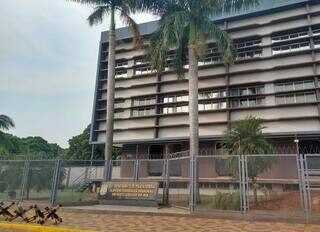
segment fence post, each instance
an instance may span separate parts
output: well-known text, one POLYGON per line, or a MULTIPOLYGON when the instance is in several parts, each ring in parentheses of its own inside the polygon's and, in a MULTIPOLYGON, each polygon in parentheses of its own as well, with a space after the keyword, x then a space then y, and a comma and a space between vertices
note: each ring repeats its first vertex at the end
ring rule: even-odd
POLYGON ((195 156, 191 155, 190 160, 190 172, 191 176, 190 185, 190 196, 189 207, 191 212, 193 212, 194 211, 196 206, 197 190, 197 176, 196 178, 197 170, 197 159, 195 156))
POLYGON ((241 211, 242 213, 246 213, 249 209, 249 204, 248 199, 249 201, 248 193, 249 189, 248 176, 247 157, 247 156, 244 155, 240 155, 238 159, 239 169, 239 179, 240 197, 240 203, 241 211))
POLYGON ((59 182, 61 169, 61 160, 57 160, 56 162, 54 174, 52 188, 51 196, 50 201, 51 205, 54 205, 56 203, 56 199, 59 186, 59 182))
POLYGON ((138 160, 136 160, 134 164, 134 181, 137 182, 139 181, 139 175, 140 161, 138 160))
POLYGON ((169 161, 166 157, 166 159, 164 159, 163 170, 163 174, 165 181, 164 179, 163 186, 163 204, 165 205, 169 205, 169 183, 170 185, 169 178, 169 161))
POLYGON ((25 194, 26 189, 28 184, 29 175, 30 165, 30 161, 28 160, 26 160, 24 166, 22 180, 21 187, 20 198, 20 202, 23 202, 25 194))
POLYGON ((311 203, 310 188, 309 177, 307 159, 306 155, 302 154, 300 154, 299 141, 297 138, 294 140, 296 147, 296 156, 298 172, 299 184, 300 194, 301 206, 304 212, 306 223, 307 221, 308 223, 311 212, 311 203))

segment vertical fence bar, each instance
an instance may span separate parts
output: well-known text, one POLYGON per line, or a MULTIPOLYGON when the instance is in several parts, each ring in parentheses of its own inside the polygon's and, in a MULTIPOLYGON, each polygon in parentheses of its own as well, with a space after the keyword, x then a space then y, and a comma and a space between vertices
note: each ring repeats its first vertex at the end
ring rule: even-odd
POLYGON ((163 162, 163 175, 164 179, 163 186, 163 204, 165 205, 169 205, 169 161, 168 159, 164 159, 163 162))
POLYGON ((137 182, 139 181, 139 173, 140 161, 138 160, 136 160, 134 164, 134 181, 137 182))
POLYGON ((307 185, 308 203, 310 214, 312 213, 312 200, 311 196, 310 181, 309 173, 308 158, 307 160, 308 156, 309 155, 305 155, 305 163, 306 177, 307 185))
POLYGON ((241 211, 242 213, 246 213, 249 209, 248 196, 248 187, 249 189, 248 183, 247 160, 247 156, 243 155, 240 155, 238 159, 239 169, 239 175, 240 193, 240 201, 241 211))
POLYGON ((54 205, 56 201, 57 193, 59 187, 59 183, 61 168, 61 160, 57 160, 56 163, 54 174, 53 182, 52 187, 51 196, 50 201, 51 205, 54 205))
POLYGON ((308 172, 306 157, 304 154, 301 154, 300 158, 302 174, 302 179, 301 179, 303 187, 303 200, 305 216, 307 223, 309 220, 311 211, 311 207, 310 190, 308 176, 307 172, 308 172))
POLYGON ((22 180, 21 187, 20 198, 20 202, 23 202, 26 190, 28 183, 29 175, 30 165, 30 161, 28 160, 26 160, 24 166, 22 180))
POLYGON ((248 157, 246 154, 244 157, 244 169, 245 171, 244 176, 245 184, 244 182, 245 188, 245 193, 244 191, 245 197, 245 204, 246 210, 245 212, 249 211, 250 207, 249 202, 249 180, 248 163, 248 157))
POLYGON ((304 206, 303 188, 302 175, 303 175, 301 167, 300 157, 299 150, 297 150, 296 158, 298 173, 299 183, 300 199, 301 208, 303 211, 305 207, 304 206))

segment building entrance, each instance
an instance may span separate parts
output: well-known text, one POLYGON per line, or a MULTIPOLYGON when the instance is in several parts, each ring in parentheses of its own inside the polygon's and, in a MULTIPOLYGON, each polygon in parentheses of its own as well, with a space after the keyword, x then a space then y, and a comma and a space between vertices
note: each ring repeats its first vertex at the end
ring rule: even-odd
POLYGON ((158 161, 156 160, 164 159, 164 145, 150 145, 149 150, 149 159, 151 160, 155 160, 152 162, 148 162, 148 170, 149 176, 161 176, 163 171, 163 168, 162 161, 158 161))

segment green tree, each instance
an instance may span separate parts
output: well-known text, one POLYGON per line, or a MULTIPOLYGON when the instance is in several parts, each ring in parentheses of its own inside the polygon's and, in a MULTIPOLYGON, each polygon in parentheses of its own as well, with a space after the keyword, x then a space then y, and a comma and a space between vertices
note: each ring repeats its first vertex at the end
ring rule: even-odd
POLYGON ((109 24, 109 42, 108 62, 107 87, 107 105, 106 130, 105 153, 105 159, 109 161, 112 157, 113 143, 114 115, 115 81, 115 60, 116 38, 115 31, 116 25, 116 21, 115 19, 116 13, 119 13, 120 17, 129 27, 132 33, 133 37, 133 42, 135 47, 139 47, 141 44, 140 34, 138 28, 138 26, 135 22, 130 16, 130 13, 134 12, 136 8, 136 1, 132 0, 67 0, 70 1, 77 2, 82 4, 86 4, 94 7, 94 11, 88 18, 90 26, 102 23, 106 15, 110 17, 109 24))
POLYGON ((65 150, 58 145, 53 143, 49 143, 44 139, 40 137, 31 137, 21 138, 14 136, 10 134, 2 133, 2 136, 6 142, 3 146, 0 145, 0 153, 4 159, 4 155, 8 155, 8 158, 13 159, 41 159, 51 159, 56 158, 64 154, 65 150), (1 147, 4 147, 3 153, 1 151, 1 147))
MULTIPOLYGON (((225 146, 228 151, 230 155, 250 155, 265 154, 269 154, 273 152, 273 147, 265 138, 263 134, 263 130, 265 128, 261 119, 251 116, 244 119, 233 123, 230 131, 226 132, 224 135, 224 140, 225 146)), ((252 156, 248 158, 248 175, 252 182, 254 195, 254 200, 255 204, 258 204, 257 188, 258 186, 256 182, 258 175, 266 171, 271 168, 275 161, 273 157, 252 156)), ((227 166, 228 169, 233 176, 238 176, 239 174, 238 159, 232 158, 228 159, 227 166)))
POLYGON ((174 63, 174 67, 179 76, 184 76, 184 69, 185 61, 188 60, 189 70, 188 76, 189 80, 189 110, 190 142, 190 152, 192 156, 198 155, 199 145, 198 97, 198 60, 204 56, 206 48, 206 44, 208 40, 214 40, 220 52, 223 62, 227 65, 233 63, 233 53, 232 42, 226 31, 222 30, 212 19, 213 15, 225 13, 234 12, 244 8, 249 7, 257 3, 257 0, 162 0, 154 1, 150 0, 141 0, 139 7, 145 10, 149 10, 160 17, 159 26, 158 30, 153 34, 148 51, 149 59, 153 67, 160 73, 164 71, 166 67, 171 65, 167 62, 166 57, 171 49, 176 49, 176 54, 174 63))
MULTIPOLYGON (((69 148, 66 153, 66 155, 62 158, 65 158, 71 160, 90 160, 92 152, 92 145, 89 144, 90 134, 90 130, 91 126, 90 125, 79 135, 75 136, 69 140, 69 148)), ((95 145, 94 153, 94 157, 92 157, 96 160, 103 160, 104 158, 104 150, 103 146, 99 145, 95 145)), ((112 159, 117 159, 120 157, 122 153, 121 149, 117 148, 113 148, 112 157, 112 159)))

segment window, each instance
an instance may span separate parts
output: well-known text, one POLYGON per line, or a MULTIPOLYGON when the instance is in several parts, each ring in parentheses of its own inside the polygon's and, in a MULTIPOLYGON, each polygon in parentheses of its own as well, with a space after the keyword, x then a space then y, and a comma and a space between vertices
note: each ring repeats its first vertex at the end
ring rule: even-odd
POLYGON ((205 65, 216 64, 221 63, 221 60, 219 56, 206 56, 208 57, 204 58, 198 62, 198 65, 201 66, 205 65))
POLYGON ((189 99, 187 95, 183 95, 181 96, 177 96, 176 101, 179 102, 188 102, 188 98, 189 99))
POLYGON ((292 40, 302 38, 308 37, 308 29, 304 29, 303 31, 297 32, 291 32, 283 33, 282 35, 278 35, 272 36, 272 43, 274 43, 284 41, 292 40))
POLYGON ((163 107, 162 109, 162 113, 164 114, 168 114, 179 113, 188 112, 188 106, 172 106, 170 107, 163 107))
POLYGON ((240 49, 251 47, 257 46, 261 46, 262 44, 262 43, 261 39, 257 39, 259 40, 253 40, 249 41, 239 42, 235 44, 235 48, 240 49))
POLYGON ((136 109, 132 111, 132 116, 136 116, 134 117, 141 116, 147 116, 154 115, 155 113, 155 108, 149 107, 145 107, 147 108, 142 108, 136 109))
POLYGON ((262 44, 261 38, 256 40, 251 40, 243 41, 235 43, 235 48, 237 49, 236 60, 240 60, 249 59, 262 56, 262 48, 260 47, 262 44))
POLYGON ((320 35, 320 28, 313 28, 313 35, 315 36, 320 35))
POLYGON ((210 47, 206 49, 205 55, 203 59, 199 60, 198 65, 200 66, 214 64, 221 63, 221 61, 218 49, 214 44, 213 47, 210 47))
POLYGON ((128 67, 128 61, 119 61, 121 62, 116 62, 116 63, 115 67, 118 68, 124 68, 128 67))
POLYGON ((207 99, 219 98, 226 97, 226 91, 224 90, 213 90, 209 91, 201 92, 199 94, 199 98, 200 100, 207 99))
POLYGON ((175 96, 169 96, 163 97, 163 103, 167 103, 180 102, 188 102, 188 95, 179 95, 175 96))
POLYGON ((243 99, 236 99, 231 101, 231 107, 234 108, 242 108, 251 107, 260 106, 265 104, 265 99, 263 98, 245 98, 243 99))
POLYGON ((316 48, 320 48, 320 38, 315 38, 314 41, 314 47, 316 48))
POLYGON ((301 90, 306 89, 315 88, 315 85, 313 80, 302 80, 300 81, 289 82, 283 83, 275 84, 275 91, 278 92, 290 91, 297 90, 301 90))
POLYGON ((122 118, 124 115, 124 111, 118 111, 120 112, 115 112, 114 114, 114 118, 117 119, 122 118))
POLYGON ((302 103, 315 102, 316 100, 316 96, 315 92, 307 92, 305 93, 288 94, 284 95, 276 96, 276 104, 280 105, 283 104, 287 104, 302 103))
POLYGON ((148 61, 144 58, 137 58, 136 60, 135 58, 134 64, 137 65, 143 65, 148 63, 148 61))
POLYGON ((139 75, 150 74, 154 72, 154 71, 151 66, 146 66, 144 67, 136 68, 135 71, 135 75, 139 75))
POLYGON ((220 102, 211 102, 199 104, 199 111, 205 111, 212 110, 225 109, 226 107, 226 102, 224 101, 220 102))
POLYGON ((115 103, 114 107, 117 108, 123 108, 124 106, 124 101, 115 101, 115 103))
POLYGON ((262 49, 257 49, 259 50, 247 51, 241 52, 237 52, 236 59, 237 60, 241 60, 250 59, 258 57, 261 57, 262 55, 262 49))
POLYGON ((133 105, 136 106, 140 106, 151 105, 156 103, 156 99, 152 97, 148 98, 144 98, 134 99, 133 101, 133 105))
POLYGON ((284 53, 294 52, 299 51, 310 49, 310 42, 308 41, 301 41, 301 42, 289 44, 287 44, 279 46, 272 47, 273 56, 274 55, 284 53))
POLYGON ((115 72, 115 78, 127 78, 128 77, 127 70, 119 70, 115 72))
POLYGON ((263 94, 264 92, 264 86, 251 86, 253 87, 248 87, 232 88, 230 91, 230 95, 233 96, 243 96, 250 95, 263 94))

